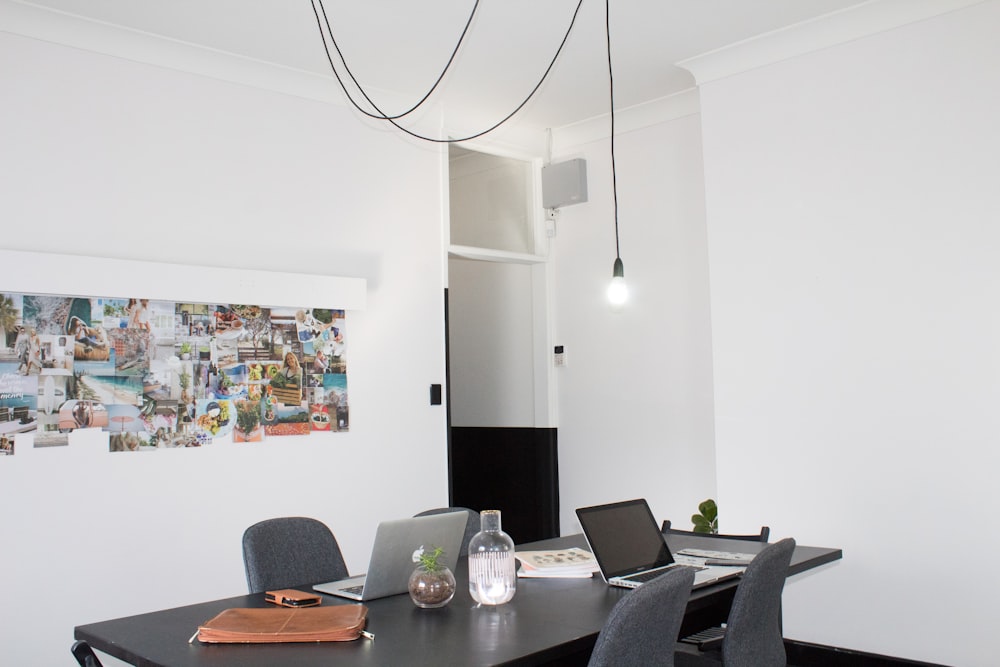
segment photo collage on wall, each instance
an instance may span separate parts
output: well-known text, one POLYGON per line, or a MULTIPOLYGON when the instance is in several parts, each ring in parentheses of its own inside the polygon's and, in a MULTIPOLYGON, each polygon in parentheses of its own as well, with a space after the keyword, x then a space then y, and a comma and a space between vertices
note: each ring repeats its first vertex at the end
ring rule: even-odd
POLYGON ((255 305, 180 303, 134 298, 106 298, 0 293, 0 456, 14 454, 15 434, 33 432, 35 447, 66 445, 72 429, 97 427, 109 433, 109 451, 146 451, 160 448, 197 447, 220 439, 242 442, 260 441, 273 436, 306 435, 315 431, 345 431, 349 429, 345 313, 338 309, 263 307, 255 305))

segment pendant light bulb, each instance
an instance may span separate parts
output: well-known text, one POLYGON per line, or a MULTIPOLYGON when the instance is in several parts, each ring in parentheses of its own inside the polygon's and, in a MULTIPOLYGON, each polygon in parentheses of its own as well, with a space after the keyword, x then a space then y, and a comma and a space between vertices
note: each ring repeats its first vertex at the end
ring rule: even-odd
POLYGON ((623 263, 620 257, 616 257, 613 268, 613 276, 607 290, 607 297, 612 306, 617 307, 624 305, 628 297, 628 290, 624 275, 623 263))

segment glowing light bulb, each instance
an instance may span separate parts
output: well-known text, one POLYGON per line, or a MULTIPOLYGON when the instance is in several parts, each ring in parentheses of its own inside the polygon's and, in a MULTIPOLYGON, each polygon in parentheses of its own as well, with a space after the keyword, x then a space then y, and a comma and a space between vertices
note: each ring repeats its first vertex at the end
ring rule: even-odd
POLYGON ((613 271, 613 277, 607 289, 607 297, 612 306, 617 308, 622 306, 627 301, 628 295, 628 289, 624 278, 623 263, 619 256, 615 261, 613 271))

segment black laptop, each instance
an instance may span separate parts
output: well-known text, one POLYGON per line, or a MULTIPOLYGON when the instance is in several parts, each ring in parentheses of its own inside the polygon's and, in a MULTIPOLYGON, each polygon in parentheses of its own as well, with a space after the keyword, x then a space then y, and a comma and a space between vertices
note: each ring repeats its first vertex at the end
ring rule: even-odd
POLYGON ((694 589, 740 576, 745 568, 726 566, 695 566, 676 563, 645 499, 637 499, 577 509, 576 513, 590 547, 599 565, 602 575, 608 584, 629 588, 635 588, 674 567, 690 567, 696 570, 694 589))

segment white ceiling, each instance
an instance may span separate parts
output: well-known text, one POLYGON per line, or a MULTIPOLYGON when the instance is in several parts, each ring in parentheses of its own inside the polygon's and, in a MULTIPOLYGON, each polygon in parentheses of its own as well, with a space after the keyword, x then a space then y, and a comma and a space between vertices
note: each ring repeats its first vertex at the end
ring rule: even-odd
MULTIPOLYGON (((622 0, 611 3, 610 24, 616 110, 689 89, 695 84, 691 74, 673 64, 741 41, 866 2, 858 0, 622 0)), ((186 43, 299 70, 331 76, 310 0, 29 0, 23 3, 52 9, 186 43)), ((475 3, 471 0, 323 0, 336 38, 355 76, 387 114, 397 114, 420 99, 440 73, 475 3)), ((433 99, 442 102, 449 118, 459 115, 463 126, 484 129, 514 109, 539 81, 567 29, 579 0, 483 0, 454 66, 433 99)), ((609 106, 604 1, 582 0, 574 28, 557 63, 536 96, 511 122, 522 128, 557 128, 607 113, 609 106)))

